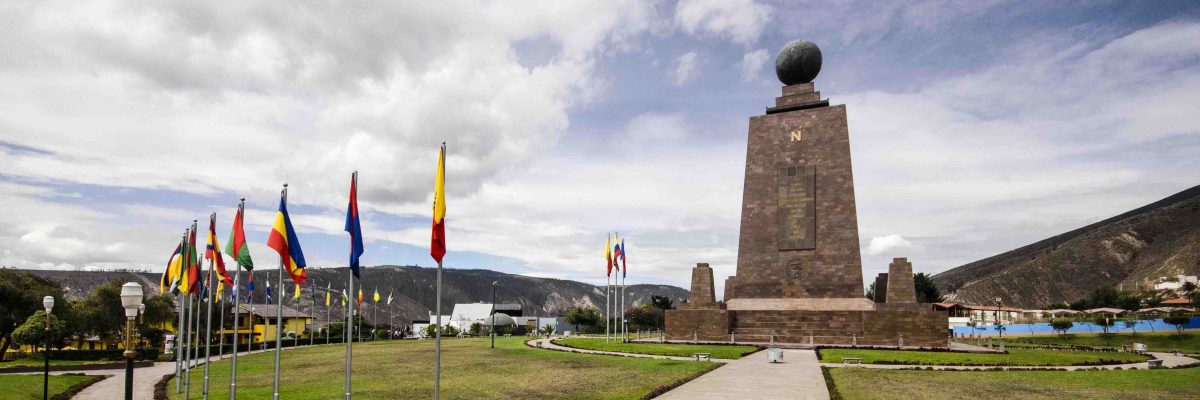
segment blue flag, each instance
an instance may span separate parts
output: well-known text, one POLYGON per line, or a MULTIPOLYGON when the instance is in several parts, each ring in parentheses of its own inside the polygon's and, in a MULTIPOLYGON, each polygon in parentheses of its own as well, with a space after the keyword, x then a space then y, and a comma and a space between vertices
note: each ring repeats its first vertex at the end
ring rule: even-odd
POLYGON ((357 177, 357 171, 352 176, 352 180, 350 189, 349 202, 346 216, 345 231, 351 235, 351 247, 349 265, 352 270, 355 277, 361 277, 359 259, 364 250, 357 201, 356 185, 357 177))
POLYGON ((622 278, 625 278, 627 274, 627 269, 625 260, 627 255, 627 250, 622 238, 620 245, 621 250, 622 272, 622 278))
POLYGON ((266 303, 268 304, 272 304, 272 288, 269 281, 266 284, 266 303))
POLYGON ((252 300, 254 289, 253 275, 251 271, 248 279, 247 288, 247 302, 252 304, 252 300))

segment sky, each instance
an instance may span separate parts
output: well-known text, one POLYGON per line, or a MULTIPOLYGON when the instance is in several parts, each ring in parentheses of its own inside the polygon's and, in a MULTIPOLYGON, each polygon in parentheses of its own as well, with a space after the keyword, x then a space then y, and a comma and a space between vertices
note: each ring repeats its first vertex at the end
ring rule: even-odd
POLYGON ((0 6, 0 266, 73 270, 127 268, 161 271, 187 225, 216 213, 218 238, 226 239, 239 198, 246 197, 249 246, 259 269, 279 264, 265 244, 283 183, 289 184, 288 206, 310 268, 345 266, 348 240, 343 230, 350 174, 359 170, 359 195, 366 246, 362 264, 435 265, 428 254, 433 183, 438 145, 447 142, 447 268, 478 268, 603 284, 605 234, 618 231, 628 247, 629 282, 687 285, 695 262, 713 264, 720 297, 725 277, 735 272, 748 119, 763 112, 781 92, 773 64, 780 47, 796 38, 820 45, 825 63, 815 83, 822 96, 847 107, 865 280, 885 270, 892 257, 908 257, 917 272, 935 273, 1095 222, 1200 183, 1200 5, 1186 1, 1127 2, 883 1, 760 2, 751 0, 478 2, 222 2, 16 1, 0 6))

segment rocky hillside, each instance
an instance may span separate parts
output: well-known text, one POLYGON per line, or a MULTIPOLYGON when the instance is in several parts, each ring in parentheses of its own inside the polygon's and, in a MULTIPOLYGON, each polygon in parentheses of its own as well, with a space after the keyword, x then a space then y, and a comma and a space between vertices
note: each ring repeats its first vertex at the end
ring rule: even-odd
MULTIPOLYGON (((604 309, 603 287, 569 280, 538 278, 477 269, 444 269, 443 274, 443 314, 448 315, 454 304, 487 301, 491 300, 491 282, 497 281, 497 303, 520 303, 526 315, 561 315, 561 311, 573 305, 590 305, 604 309)), ((376 286, 385 302, 389 292, 394 290, 395 297, 390 311, 397 322, 426 318, 435 305, 436 269, 411 266, 378 266, 365 269, 363 278, 365 305, 373 304, 370 298, 376 286)), ((157 292, 159 273, 120 271, 64 271, 30 270, 34 274, 59 282, 65 289, 68 297, 79 298, 84 296, 96 286, 111 280, 137 281, 157 292)), ((310 268, 308 281, 303 289, 302 300, 298 306, 292 303, 293 286, 285 276, 285 304, 306 311, 313 308, 308 286, 315 285, 318 299, 314 314, 320 323, 325 314, 324 295, 327 285, 331 284, 334 294, 332 318, 340 318, 342 311, 336 309, 337 297, 346 286, 347 268, 310 268)), ((688 291, 675 286, 640 284, 627 287, 627 301, 636 304, 648 303, 651 295, 667 295, 679 302, 688 297, 688 291)), ((254 272, 256 304, 265 302, 265 288, 268 281, 276 285, 277 270, 254 272)), ((386 322, 387 308, 381 300, 378 311, 378 319, 386 322)), ((372 319, 374 310, 368 309, 364 315, 372 319)))
POLYGON ((995 256, 967 264, 935 275, 934 282, 950 299, 970 304, 993 304, 996 297, 1001 297, 1006 304, 1030 308, 1042 307, 1048 304, 1074 301, 1085 296, 1096 287, 1109 286, 1132 290, 1157 282, 1158 277, 1181 274, 1200 275, 1200 185, 1132 211, 995 256))

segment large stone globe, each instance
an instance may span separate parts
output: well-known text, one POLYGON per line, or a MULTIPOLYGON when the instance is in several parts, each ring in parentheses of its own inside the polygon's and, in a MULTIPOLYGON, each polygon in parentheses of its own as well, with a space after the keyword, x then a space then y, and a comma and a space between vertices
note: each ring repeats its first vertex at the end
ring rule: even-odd
MULTIPOLYGON (((493 315, 495 320, 494 325, 499 326, 515 326, 516 324, 515 320, 510 316, 504 313, 497 312, 493 315)), ((485 325, 492 325, 491 318, 485 318, 485 325)))
POLYGON ((815 43, 805 40, 793 40, 785 45, 777 56, 776 65, 777 78, 785 85, 791 85, 812 82, 820 71, 822 63, 821 51, 815 43))

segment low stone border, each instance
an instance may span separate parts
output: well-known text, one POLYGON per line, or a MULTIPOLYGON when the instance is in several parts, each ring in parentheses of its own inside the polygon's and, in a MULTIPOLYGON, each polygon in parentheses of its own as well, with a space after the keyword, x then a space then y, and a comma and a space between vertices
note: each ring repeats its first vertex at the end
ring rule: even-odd
MULTIPOLYGON (((929 366, 981 367, 1014 367, 1018 368, 1027 367, 1081 367, 1096 366, 1129 365, 1137 364, 1151 360, 1157 359, 1153 354, 1142 354, 1147 359, 1136 363, 1130 363, 1120 360, 1111 360, 1101 359, 1097 362, 1085 362, 1076 364, 1060 365, 1018 365, 996 364, 941 363, 937 364, 916 362, 918 363, 889 360, 881 360, 871 363, 862 363, 866 365, 896 365, 920 367, 929 366)), ((926 350, 906 349, 902 350, 892 349, 864 348, 828 347, 835 349, 861 349, 872 350, 905 351, 943 352, 952 353, 975 354, 1008 354, 1008 352, 998 353, 985 353, 956 351, 944 349, 932 350, 926 350)), ((821 353, 822 348, 815 349, 818 361, 821 362, 821 353)), ((823 362, 833 364, 830 362, 823 362)))
MULTIPOLYGON (((83 371, 100 370, 121 369, 125 368, 125 362, 112 362, 114 363, 94 364, 66 365, 52 365, 49 371, 83 371)), ((18 373, 41 372, 45 370, 45 367, 23 366, 11 367, 0 368, 0 374, 13 373, 18 373)), ((134 368, 140 368, 153 366, 154 361, 138 361, 134 363, 134 368)))
POLYGON ((86 388, 96 383, 111 377, 113 375, 85 375, 79 374, 79 375, 91 377, 88 381, 82 382, 72 386, 63 392, 50 397, 50 400, 68 400, 86 388))
MULTIPOLYGON (((560 342, 563 338, 549 340, 551 343, 560 346, 575 349, 592 351, 618 353, 631 354, 637 354, 653 356, 676 357, 688 357, 686 356, 676 356, 661 354, 634 352, 624 352, 605 350, 590 349, 576 346, 560 342)), ((745 357, 749 355, 765 349, 765 347, 753 345, 739 344, 728 344, 730 343, 715 344, 704 343, 701 345, 712 346, 741 346, 754 347, 754 350, 742 353, 739 357, 745 357)), ((674 344, 683 344, 681 343, 671 343, 674 344)), ((658 344, 656 343, 647 343, 650 344, 658 344)), ((636 344, 640 342, 632 342, 636 344)))
POLYGON ((171 373, 164 375, 154 386, 153 400, 168 400, 167 389, 167 384, 169 380, 175 377, 175 373, 171 373))

